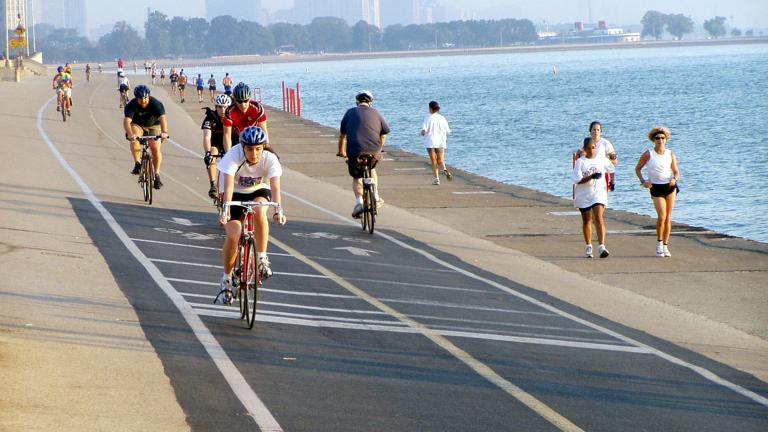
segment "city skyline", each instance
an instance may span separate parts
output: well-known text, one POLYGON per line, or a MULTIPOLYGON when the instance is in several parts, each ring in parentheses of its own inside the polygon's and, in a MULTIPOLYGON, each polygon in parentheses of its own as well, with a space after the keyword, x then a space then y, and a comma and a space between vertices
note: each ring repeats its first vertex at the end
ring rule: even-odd
MULTIPOLYGON (((522 18, 530 19, 536 26, 572 23, 576 21, 595 22, 601 19, 615 25, 638 25, 644 13, 649 10, 657 10, 663 13, 679 13, 690 16, 699 27, 706 20, 718 16, 725 16, 729 27, 763 29, 768 28, 768 1, 758 0, 647 0, 641 4, 631 0, 541 0, 534 4, 521 0, 419 0, 422 5, 437 5, 431 12, 434 20, 451 19, 485 19, 522 18)), ((212 2, 208 0, 187 0, 181 8, 179 2, 168 0, 127 0, 123 2, 119 16, 115 16, 113 7, 107 2, 92 0, 78 0, 84 4, 83 19, 87 33, 92 32, 94 38, 109 31, 115 22, 123 20, 142 31, 148 8, 159 11, 170 17, 208 17, 206 4, 210 2, 225 6, 227 2, 212 2)), ((278 10, 292 7, 294 0, 239 0, 233 3, 248 1, 261 5, 262 10, 269 11, 270 22, 288 21, 278 10)), ((387 13, 387 5, 404 0, 379 0, 381 7, 381 25, 385 27, 394 23, 387 13)), ((318 10, 336 0, 311 0, 318 10)), ((243 12, 234 18, 255 20, 253 15, 243 12)), ((401 22, 405 24, 427 22, 429 17, 420 16, 419 21, 401 22)), ((44 9, 39 6, 48 0, 35 0, 35 9, 44 9)), ((36 20, 40 23, 41 13, 35 10, 36 20)), ((270 23, 260 19, 256 19, 263 24, 270 23)), ((73 0, 56 0, 60 2, 73 0)))

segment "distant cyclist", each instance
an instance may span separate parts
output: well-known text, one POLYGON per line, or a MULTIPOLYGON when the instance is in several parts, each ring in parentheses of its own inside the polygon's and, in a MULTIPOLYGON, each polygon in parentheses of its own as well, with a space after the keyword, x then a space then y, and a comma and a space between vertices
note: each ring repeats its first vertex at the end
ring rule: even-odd
MULTIPOLYGON (((240 143, 232 148, 222 159, 218 165, 221 176, 224 206, 219 221, 224 225, 226 234, 222 252, 224 270, 220 284, 221 291, 227 291, 231 285, 231 273, 235 263, 237 246, 242 227, 240 219, 244 213, 242 208, 236 206, 230 207, 228 203, 232 201, 273 201, 281 204, 280 182, 282 168, 278 158, 267 145, 267 137, 265 131, 257 127, 247 127, 240 135, 240 143)), ((258 270, 264 280, 273 274, 267 254, 267 249, 269 234, 269 225, 267 215, 267 207, 256 208, 255 226, 258 270)), ((274 208, 273 219, 280 224, 285 224, 286 220, 284 213, 280 221, 278 210, 274 208)))
MULTIPOLYGON (((53 79, 53 89, 55 90, 57 99, 57 111, 61 111, 63 104, 63 99, 64 97, 68 98, 69 106, 71 107, 71 95, 73 83, 71 75, 67 73, 63 67, 59 66, 57 69, 57 73, 53 79)), ((71 116, 71 108, 69 108, 67 114, 71 116)))
MULTIPOLYGON (((126 137, 130 142, 132 155, 135 163, 131 173, 137 176, 140 172, 141 166, 140 162, 141 148, 137 137, 148 135, 160 136, 165 140, 168 136, 168 129, 164 106, 160 101, 150 96, 150 89, 145 85, 139 85, 133 89, 135 98, 128 103, 124 109, 124 118, 123 125, 126 137)), ((161 145, 162 141, 153 139, 149 141, 153 157, 155 172, 154 189, 160 189, 163 185, 160 176, 160 168, 162 161, 161 145)))
POLYGON ((203 109, 206 111, 201 128, 203 132, 204 161, 210 184, 210 188, 208 192, 209 197, 215 198, 218 191, 215 178, 217 166, 216 155, 224 155, 229 149, 224 147, 224 141, 223 137, 224 133, 223 122, 226 108, 231 104, 231 100, 226 94, 218 94, 215 99, 215 111, 207 107, 203 109))
POLYGON ((123 72, 119 72, 118 77, 119 106, 119 108, 123 108, 127 97, 127 93, 130 88, 130 83, 128 79, 123 72))
POLYGON ((251 100, 251 91, 248 85, 241 82, 236 85, 232 93, 233 103, 225 112, 224 129, 224 148, 231 148, 233 140, 246 128, 252 126, 258 126, 267 133, 267 118, 265 109, 259 102, 251 100))
MULTIPOLYGON (((363 212, 362 185, 363 170, 357 164, 357 156, 364 154, 373 155, 377 160, 381 160, 381 152, 385 144, 386 136, 390 130, 385 120, 377 110, 371 107, 373 96, 370 91, 363 91, 356 96, 356 107, 349 109, 345 114, 341 122, 337 156, 347 158, 348 172, 353 179, 352 186, 356 202, 352 214, 352 218, 359 218, 363 212)), ((378 195, 380 189, 376 186, 375 191, 377 207, 383 206, 384 202, 378 195)), ((378 178, 375 168, 371 172, 375 184, 378 186, 378 178)))

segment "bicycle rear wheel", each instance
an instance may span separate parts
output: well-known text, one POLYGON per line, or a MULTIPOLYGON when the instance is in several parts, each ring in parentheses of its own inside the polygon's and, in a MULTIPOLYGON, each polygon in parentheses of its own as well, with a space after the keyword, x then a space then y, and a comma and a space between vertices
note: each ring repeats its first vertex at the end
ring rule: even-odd
POLYGON ((63 99, 62 98, 61 109, 61 113, 63 121, 66 122, 67 120, 67 114, 68 104, 63 100, 67 98, 66 97, 65 95, 63 99))
POLYGON ((261 282, 261 278, 258 270, 255 239, 249 238, 246 244, 246 250, 244 262, 243 282, 241 286, 242 295, 245 300, 246 308, 245 315, 248 328, 252 329, 254 325, 257 306, 257 299, 258 289, 261 282))
POLYGON ((372 185, 365 184, 363 187, 363 203, 364 211, 361 218, 362 220, 363 231, 367 230, 371 234, 373 233, 375 221, 375 198, 372 185))

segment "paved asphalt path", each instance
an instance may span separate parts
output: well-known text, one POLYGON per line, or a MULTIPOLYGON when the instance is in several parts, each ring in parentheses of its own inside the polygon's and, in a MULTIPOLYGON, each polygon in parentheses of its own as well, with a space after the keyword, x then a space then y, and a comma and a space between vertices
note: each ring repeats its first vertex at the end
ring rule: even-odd
MULTIPOLYGON (((90 195, 90 185, 81 183, 87 199, 70 198, 73 209, 106 259, 117 282, 137 312, 146 335, 158 353, 193 430, 275 430, 298 431, 384 431, 616 430, 768 431, 767 386, 748 375, 632 329, 626 328, 484 271, 393 231, 367 235, 346 216, 326 212, 332 223, 300 216, 311 206, 299 196, 288 197, 307 204, 294 206, 290 224, 273 228, 270 255, 275 274, 260 288, 257 326, 248 331, 235 307, 212 304, 220 274, 221 231, 212 212, 154 206, 90 195)), ((79 178, 79 172, 71 167, 70 175, 79 178)))

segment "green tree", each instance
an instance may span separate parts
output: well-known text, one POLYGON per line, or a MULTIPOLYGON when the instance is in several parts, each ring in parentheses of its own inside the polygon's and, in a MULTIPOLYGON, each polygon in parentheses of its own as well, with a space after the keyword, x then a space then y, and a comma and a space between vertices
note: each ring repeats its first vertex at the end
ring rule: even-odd
POLYGON ((215 17, 211 21, 205 44, 205 50, 208 55, 228 55, 237 54, 239 51, 241 36, 235 30, 238 26, 238 22, 234 17, 227 15, 215 17))
POLYGON ((238 23, 236 34, 237 32, 240 36, 240 40, 239 51, 235 54, 266 54, 274 51, 275 45, 272 33, 266 28, 255 22, 243 20, 238 23))
POLYGON ((680 14, 671 14, 666 16, 666 30, 671 34, 678 40, 682 39, 683 35, 693 32, 694 22, 690 17, 680 14))
POLYGON ((85 38, 79 35, 75 29, 65 28, 58 28, 53 30, 44 37, 37 38, 37 49, 45 54, 46 60, 59 63, 86 60, 93 56, 94 49, 91 43, 85 38))
POLYGON ((752 29, 750 29, 745 32, 745 36, 749 37, 753 37, 754 35, 754 30, 752 29))
POLYGON ((656 11, 647 11, 641 20, 641 23, 643 27, 641 34, 643 36, 650 36, 657 40, 661 39, 664 27, 666 23, 666 15, 656 11))
POLYGON ((734 37, 738 37, 742 36, 742 31, 738 28, 733 28, 731 32, 731 35, 734 37))
POLYGON ((208 42, 210 27, 209 22, 203 18, 191 18, 187 20, 189 36, 187 42, 187 52, 192 55, 199 56, 206 55, 210 55, 206 49, 206 45, 208 42))
POLYGON ((351 28, 352 34, 351 40, 352 42, 352 49, 356 51, 372 51, 379 50, 381 46, 381 32, 378 27, 371 25, 361 19, 351 28))
POLYGON ((181 17, 174 17, 170 20, 169 27, 170 49, 170 53, 177 57, 185 56, 189 51, 187 45, 187 41, 190 37, 189 24, 187 20, 181 17))
POLYGON ((726 18, 724 17, 718 16, 712 19, 705 20, 703 26, 705 30, 709 33, 711 37, 716 38, 721 37, 726 35, 726 31, 725 26, 726 18))
POLYGON ((311 38, 314 50, 318 51, 341 52, 350 50, 352 37, 351 30, 344 19, 336 17, 317 17, 307 26, 307 30, 311 38))
POLYGON ((150 55, 157 58, 165 56, 171 52, 170 22, 167 16, 158 11, 154 11, 149 15, 145 25, 145 36, 150 55))
POLYGON ((281 23, 277 23, 270 26, 269 28, 273 35, 276 50, 282 47, 293 47, 293 50, 301 52, 306 51, 310 51, 312 48, 311 40, 304 26, 297 24, 281 23))
POLYGON ((112 32, 101 37, 98 42, 98 48, 104 58, 122 58, 127 59, 134 58, 145 57, 147 53, 145 41, 134 28, 125 21, 115 22, 112 32))

